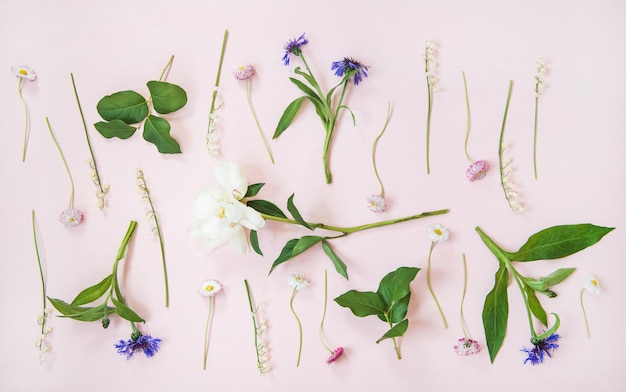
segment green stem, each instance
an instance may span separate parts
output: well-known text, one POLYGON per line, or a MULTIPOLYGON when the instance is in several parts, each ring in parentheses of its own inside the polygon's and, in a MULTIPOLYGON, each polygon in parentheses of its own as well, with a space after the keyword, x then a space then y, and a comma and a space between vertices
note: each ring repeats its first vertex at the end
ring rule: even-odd
POLYGON ((533 150, 534 179, 538 179, 537 172, 537 139, 538 117, 538 101, 539 103, 538 94, 538 84, 535 90, 536 98, 535 96, 534 119, 534 127, 533 150))
POLYGON ((257 359, 257 367, 260 369, 261 363, 259 356, 258 347, 258 329, 255 316, 255 311, 248 283, 246 279, 244 279, 244 283, 246 291, 250 309, 250 311, 253 323, 254 331, 254 342, 257 359))
POLYGON ((504 192, 507 201, 512 208, 511 202, 505 188, 504 179, 503 149, 504 151, 503 144, 504 132, 508 113, 510 101, 513 85, 512 79, 509 83, 505 108, 501 129, 499 141, 499 149, 498 153, 500 174, 501 186, 504 192))
POLYGON ((123 239, 117 254, 116 259, 113 265, 112 280, 112 285, 115 291, 116 296, 118 301, 125 303, 117 280, 117 272, 119 261, 125 258, 127 248, 137 225, 137 221, 131 221, 128 228, 126 233, 123 239))
MULTIPOLYGON (((209 123, 207 133, 207 137, 210 132, 211 124, 213 122, 212 115, 215 110, 215 104, 220 80, 223 61, 226 46, 228 35, 228 30, 225 29, 222 43, 219 60, 218 68, 213 90, 212 95, 209 113, 209 123)), ((206 142, 208 145, 208 136, 206 142)))
POLYGON ((169 307, 169 288, 168 279, 167 268, 164 249, 164 243, 161 230, 157 216, 152 202, 150 196, 147 197, 148 201, 154 220, 156 230, 159 241, 162 264, 164 276, 165 294, 165 300, 166 308, 169 307))
POLYGON ((206 320, 205 329, 204 343, 203 364, 203 370, 206 370, 206 366, 208 354, 209 342, 210 324, 213 312, 214 301, 214 297, 212 295, 209 299, 209 304, 208 315, 206 320))
POLYGON ((464 279, 463 284, 463 289, 461 302, 460 307, 460 318, 462 329, 464 336, 467 340, 469 337, 466 327, 463 311, 463 307, 466 294, 467 286, 467 264, 465 254, 462 254, 464 279))
POLYGON ((159 81, 163 81, 165 76, 166 79, 166 73, 168 73, 170 69, 174 59, 174 55, 171 55, 171 56, 168 62, 162 71, 162 72, 159 78, 159 81))
POLYGON ((325 343, 323 336, 323 326, 325 319, 327 307, 327 270, 324 270, 324 294, 323 309, 322 316, 318 331, 319 337, 322 344, 330 353, 331 355, 333 354, 333 350, 325 343))
MULTIPOLYGON (((31 218, 33 235, 34 243, 38 265, 40 276, 42 292, 43 315, 45 319, 47 305, 46 300, 46 288, 44 274, 42 266, 38 244, 38 241, 36 231, 35 216, 35 212, 33 209, 31 213, 31 218)), ((41 333, 44 334, 45 323, 42 321, 42 328, 41 333)))
POLYGON ((247 78, 245 81, 246 95, 249 108, 252 114, 257 128, 263 141, 266 150, 273 165, 275 162, 270 147, 265 136, 263 132, 260 124, 253 107, 251 99, 250 88, 249 80, 247 78))
POLYGON ((591 336, 589 327, 588 320, 583 300, 583 296, 585 289, 583 288, 580 293, 580 303, 582 311, 584 318, 586 329, 588 339, 591 336))
POLYGON ((465 154, 470 163, 474 162, 470 156, 468 152, 468 142, 470 133, 471 123, 470 108, 468 91, 465 73, 463 70, 462 75, 463 79, 465 96, 466 112, 467 117, 466 124, 466 133, 464 147, 465 154))
POLYGON ((380 196, 384 198, 384 187, 381 179, 378 172, 376 162, 376 151, 378 142, 385 132, 389 122, 391 114, 391 104, 388 100, 387 113, 384 125, 382 130, 378 136, 374 140, 372 148, 372 162, 376 178, 379 183, 381 191, 380 192, 380 196))
POLYGON ((426 162, 427 174, 430 174, 430 156, 429 151, 430 133, 430 129, 432 110, 432 91, 429 78, 429 72, 428 61, 426 58, 425 60, 427 87, 428 92, 427 97, 427 112, 426 135, 426 162))
POLYGON ((68 165, 61 148, 52 130, 48 117, 46 117, 46 121, 50 134, 57 149, 60 154, 71 184, 71 189, 69 205, 69 209, 73 209, 74 193, 74 183, 68 165))
MULTIPOLYGON (((400 360, 402 359, 399 347, 397 343, 396 337, 392 337, 391 339, 392 339, 395 352, 396 352, 397 359, 400 360)), ((393 325, 390 319, 389 318, 387 313, 385 313, 384 316, 391 330, 392 327, 393 329, 393 325)))
MULTIPOLYGON (((449 209, 443 209, 423 213, 401 218, 394 219, 351 227, 341 227, 328 225, 321 223, 308 223, 312 227, 348 234, 372 228, 381 227, 426 217, 444 214, 449 212, 449 209)), ((297 225, 301 225, 296 221, 291 219, 278 217, 262 213, 260 214, 264 219, 297 225)))
POLYGON ((443 322, 445 330, 448 326, 445 316, 441 307, 432 288, 431 279, 431 260, 432 252, 436 243, 434 240, 431 244, 427 264, 427 285, 430 292, 435 302, 443 322))
POLYGON ((293 302, 298 288, 294 288, 290 301, 290 307, 291 311, 295 318, 297 322, 299 334, 299 345, 296 366, 299 367, 301 355, 302 347, 302 328, 300 320, 295 311, 293 307, 293 302))
POLYGON ((20 77, 18 80, 18 95, 22 104, 24 109, 25 119, 24 139, 22 155, 22 162, 25 162, 26 153, 27 149, 28 135, 30 127, 30 123, 28 107, 26 102, 22 94, 23 85, 25 79, 20 77))
POLYGON ((527 318, 528 318, 531 335, 532 339, 536 338, 537 336, 535 332, 529 303, 521 281, 519 273, 515 269, 510 262, 511 261, 506 260, 505 264, 507 268, 513 277, 519 289, 526 308, 527 318))

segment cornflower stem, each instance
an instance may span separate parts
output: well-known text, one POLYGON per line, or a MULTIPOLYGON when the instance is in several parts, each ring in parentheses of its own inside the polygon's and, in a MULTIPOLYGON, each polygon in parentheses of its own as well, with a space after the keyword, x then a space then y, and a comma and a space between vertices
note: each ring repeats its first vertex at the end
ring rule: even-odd
POLYGON ((22 162, 25 162, 25 158, 26 156, 30 124, 29 112, 27 104, 23 96, 22 91, 24 83, 25 78, 18 78, 18 95, 23 106, 24 110, 25 119, 24 138, 22 156, 22 162))
POLYGON ((504 172, 505 166, 503 162, 503 156, 504 146, 503 148, 504 132, 508 113, 513 84, 512 79, 509 84, 506 102, 499 140, 499 149, 498 153, 500 174, 501 186, 504 192, 507 201, 512 208, 511 201, 505 187, 504 178, 504 172))
POLYGON ((203 370, 206 370, 207 359, 208 355, 209 344, 210 326, 212 318, 213 313, 214 301, 214 296, 209 297, 208 314, 206 321, 205 328, 203 351, 203 370))
MULTIPOLYGON (((381 227, 391 225, 397 223, 418 219, 426 217, 444 214, 449 212, 449 209, 443 209, 423 213, 401 218, 392 219, 353 227, 341 227, 328 225, 321 223, 308 223, 311 227, 349 234, 360 231, 377 227, 381 227)), ((297 225, 301 225, 298 222, 294 220, 261 213, 261 215, 264 219, 297 225)))
POLYGON ((589 325, 587 316, 583 300, 583 296, 585 289, 583 288, 580 293, 580 303, 582 311, 584 318, 586 329, 588 339, 590 337, 591 337, 589 325))
POLYGON ((460 320, 463 333, 466 340, 470 338, 469 337, 464 319, 463 308, 467 287, 467 265, 466 258, 465 254, 462 254, 464 278, 463 283, 463 289, 461 301, 459 315, 460 313, 460 320))
POLYGON ((209 117, 207 133, 207 138, 206 142, 208 145, 208 135, 210 134, 211 124, 214 121, 212 117, 213 114, 216 109, 215 104, 218 91, 225 50, 228 37, 228 30, 225 29, 222 43, 219 60, 217 72, 213 90, 212 95, 209 113, 209 117))
POLYGON ((247 78, 245 81, 245 85, 247 101, 250 110, 254 119, 257 128, 259 132, 263 142, 266 150, 273 165, 275 163, 274 158, 267 140, 264 134, 260 124, 257 116, 254 110, 251 99, 250 86, 249 80, 247 78))
MULTIPOLYGON (((96 183, 102 195, 106 193, 104 189, 100 180, 100 177, 95 158, 89 136, 87 129, 86 123, 81 104, 79 98, 74 78, 72 73, 70 73, 71 80, 74 93, 79 111, 84 130, 89 151, 93 164, 93 168, 97 179, 96 183)), ((104 204, 102 204, 102 209, 104 208, 104 204)))
POLYGON ((347 89, 348 79, 346 79, 343 83, 341 94, 337 105, 334 113, 329 111, 330 118, 325 124, 325 130, 326 132, 323 150, 323 160, 324 168, 326 179, 326 183, 328 184, 332 183, 332 175, 330 169, 330 164, 329 160, 330 156, 330 146, 336 122, 339 112, 342 107, 345 108, 342 104, 347 89))
POLYGON ((431 260, 432 252, 436 244, 437 243, 433 241, 431 244, 428 257, 427 266, 427 285, 430 292, 434 300, 439 312, 443 322, 445 330, 448 326, 445 316, 441 307, 432 288, 431 279, 431 260))
POLYGON ((468 142, 470 133, 471 123, 470 106, 469 101, 469 97, 466 79, 465 73, 466 72, 462 71, 462 75, 464 86, 465 99, 466 109, 466 132, 464 146, 465 155, 470 163, 474 162, 470 156, 468 152, 468 142))
MULTIPOLYGON (((117 272, 119 261, 126 257, 126 251, 128 247, 130 241, 133 235, 137 225, 137 221, 131 221, 119 249, 113 267, 112 278, 112 287, 115 291, 116 296, 118 301, 125 303, 124 299, 121 292, 117 278, 117 272)), ((131 325, 133 325, 133 331, 137 331, 134 325, 131 321, 131 325)))
POLYGON ((432 110, 432 90, 429 77, 429 72, 428 59, 425 59, 425 65, 427 85, 427 112, 426 135, 426 162, 427 174, 430 174, 430 157, 429 150, 430 134, 430 130, 432 110))
POLYGON ((298 353, 297 358, 296 367, 299 367, 301 357, 302 345, 302 328, 300 320, 293 307, 293 303, 295 296, 297 292, 297 288, 294 288, 294 289, 291 296, 290 303, 290 308, 292 313, 296 320, 298 328, 299 334, 299 340, 298 353))
POLYGON ((382 130, 379 134, 375 139, 372 146, 372 162, 375 175, 380 186, 380 196, 384 198, 384 186, 377 169, 376 160, 376 151, 378 143, 381 138, 385 132, 389 122, 391 114, 391 103, 392 102, 388 101, 387 109, 387 113, 384 125, 382 130))
POLYGON ((244 283, 246 291, 250 309, 251 317, 253 322, 254 336, 254 342, 255 350, 257 358, 257 367, 261 370, 261 363, 259 351, 258 338, 258 328, 256 319, 255 314, 256 313, 248 283, 246 279, 244 279, 244 283))
POLYGON ((534 115, 533 150, 533 160, 534 176, 535 180, 538 179, 537 170, 537 139, 538 117, 538 106, 539 100, 538 96, 539 90, 538 84, 535 89, 535 95, 534 115))
POLYGON ((69 204, 69 209, 73 209, 74 195, 74 184, 70 170, 61 148, 52 130, 48 117, 46 117, 46 122, 49 132, 58 151, 62 159, 64 166, 69 178, 71 187, 70 197, 69 204))
POLYGON ((323 326, 325 319, 327 307, 327 270, 324 270, 324 296, 323 309, 322 316, 318 331, 319 337, 322 344, 331 354, 332 355, 333 354, 333 350, 325 343, 323 336, 323 326))
POLYGON ((36 229, 35 211, 33 209, 31 212, 31 218, 32 228, 34 243, 38 265, 41 283, 42 297, 42 308, 43 320, 41 324, 41 334, 44 335, 45 329, 45 322, 47 310, 46 293, 46 287, 44 274, 40 255, 36 229))

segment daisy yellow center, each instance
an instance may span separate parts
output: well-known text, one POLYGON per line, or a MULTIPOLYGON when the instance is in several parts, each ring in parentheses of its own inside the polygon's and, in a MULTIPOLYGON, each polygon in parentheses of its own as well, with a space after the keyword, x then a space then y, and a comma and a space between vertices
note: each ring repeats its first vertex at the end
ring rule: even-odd
POLYGON ((594 287, 598 285, 598 281, 594 279, 593 278, 590 282, 594 287))
POLYGON ((17 72, 20 74, 25 76, 29 73, 24 69, 21 69, 17 72))
POLYGON ((206 291, 209 292, 213 291, 214 290, 214 286, 212 285, 207 285, 205 288, 206 291))
POLYGON ((245 68, 245 66, 241 66, 237 69, 240 71, 243 71, 245 68))
POLYGON ((443 234, 442 230, 440 229, 434 229, 434 233, 440 236, 441 235, 443 234))

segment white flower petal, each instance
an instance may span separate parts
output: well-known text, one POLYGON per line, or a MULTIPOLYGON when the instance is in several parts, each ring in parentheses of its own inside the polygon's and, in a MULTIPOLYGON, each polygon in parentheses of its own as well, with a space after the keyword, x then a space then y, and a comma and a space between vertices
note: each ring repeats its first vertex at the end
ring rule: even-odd
POLYGON ((248 186, 248 181, 242 167, 238 163, 229 161, 222 161, 219 165, 214 168, 214 175, 222 188, 237 200, 242 199, 246 194, 248 186))

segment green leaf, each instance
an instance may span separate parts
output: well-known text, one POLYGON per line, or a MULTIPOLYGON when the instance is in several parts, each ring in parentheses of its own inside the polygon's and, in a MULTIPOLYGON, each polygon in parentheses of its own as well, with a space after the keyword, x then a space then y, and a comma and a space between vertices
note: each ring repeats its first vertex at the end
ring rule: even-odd
POLYGON ((302 253, 323 240, 323 237, 315 236, 302 236, 297 242, 293 249, 292 254, 292 258, 302 253))
POLYGON ((525 285, 526 285, 533 290, 538 291, 544 291, 549 287, 544 283, 546 282, 539 281, 533 278, 531 278, 520 276, 525 285))
POLYGON ((387 308, 382 298, 378 293, 370 292, 360 292, 355 290, 351 290, 334 299, 340 306, 348 308, 352 311, 353 314, 359 317, 363 317, 371 315, 384 315, 387 310, 387 308))
POLYGON ((595 226, 591 224, 578 224, 576 225, 567 225, 551 227, 538 232, 529 237, 528 241, 515 253, 510 254, 510 260, 523 262, 541 260, 548 260, 562 258, 568 256, 584 249, 598 242, 607 234, 615 228, 595 226))
POLYGON ((330 245, 326 239, 322 239, 322 247, 325 253, 330 259, 335 267, 336 271, 345 278, 348 279, 347 267, 345 263, 340 259, 332 249, 330 245))
POLYGON ((319 85, 312 75, 301 70, 301 67, 297 66, 294 70, 295 73, 302 76, 313 88, 318 89, 319 89, 319 85))
POLYGON ((263 254, 260 248, 258 240, 258 234, 256 230, 250 230, 250 242, 251 246, 256 253, 262 256, 263 256, 263 254))
POLYGON ((575 268, 560 268, 548 276, 540 278, 540 281, 545 283, 546 287, 551 287, 556 285, 560 283, 572 274, 575 270, 575 268))
POLYGON ((147 84, 152 100, 153 108, 157 113, 164 114, 170 113, 181 109, 187 102, 187 95, 185 91, 177 85, 161 81, 149 81, 147 84))
MULTIPOLYGON (((104 310, 105 304, 102 304, 96 307, 83 307, 71 305, 59 299, 47 297, 50 302, 63 316, 60 317, 66 317, 81 321, 89 322, 101 319, 104 315, 104 310)), ((112 314, 116 313, 116 309, 109 307, 107 313, 112 314)))
POLYGON ((276 128, 275 132, 272 138, 275 139, 279 137, 291 124, 293 120, 298 112, 303 102, 307 97, 303 96, 296 99, 289 104, 283 113, 276 128))
POLYGON ((78 306, 90 303, 96 300, 106 293, 110 289, 113 276, 111 274, 98 283, 81 291, 71 303, 72 306, 78 306))
POLYGON ((542 305, 538 299, 533 289, 525 285, 524 290, 526 294, 529 306, 532 313, 543 325, 547 326, 547 315, 542 305))
POLYGON ((115 306, 120 317, 132 322, 146 322, 138 315, 131 309, 127 305, 112 297, 110 298, 115 306))
POLYGON ((133 124, 141 122, 148 114, 148 106, 145 98, 141 95, 134 91, 127 90, 119 92, 103 97, 97 104, 97 110, 101 117, 107 121, 120 120, 127 124, 133 124))
POLYGON ((409 323, 408 319, 406 319, 395 325, 379 339, 375 342, 377 343, 381 343, 380 342, 386 339, 398 337, 402 337, 408 328, 409 323))
POLYGON ((255 183, 257 184, 252 184, 248 186, 246 193, 244 197, 244 198, 253 197, 257 195, 260 190, 265 184, 266 183, 255 183))
POLYGON ((539 340, 545 339, 547 338, 551 335, 557 331, 560 325, 560 319, 557 313, 551 313, 551 315, 554 315, 556 319, 554 325, 547 330, 547 331, 542 334, 539 335, 534 339, 539 340))
POLYGON ((313 90, 300 81, 294 78, 289 78, 297 87, 307 95, 307 99, 313 104, 319 117, 324 123, 328 122, 330 118, 330 114, 322 101, 322 98, 317 95, 313 90))
POLYGON ((285 219, 289 219, 287 217, 277 206, 270 202, 265 200, 247 200, 246 205, 252 208, 258 212, 264 214, 285 219))
POLYGON ((93 125, 101 135, 106 138, 111 138, 116 137, 120 139, 128 139, 136 132, 137 128, 127 124, 121 120, 112 120, 108 122, 101 121, 93 125))
POLYGON ((396 270, 389 273, 381 280, 377 291, 381 296, 389 309, 392 306, 394 302, 407 296, 410 292, 410 284, 415 278, 420 269, 415 267, 401 267, 396 270))
POLYGON ((509 273, 502 261, 498 270, 495 275, 495 281, 493 289, 486 295, 482 316, 488 350, 489 352, 491 363, 493 363, 498 352, 503 342, 506 333, 508 318, 508 295, 507 291, 509 279, 509 273))
POLYGON ((343 105, 338 108, 340 110, 348 110, 351 115, 352 121, 353 121, 353 125, 356 126, 356 119, 354 114, 350 108, 347 106, 343 105))
POLYGON ((160 153, 167 153, 171 154, 176 153, 181 153, 180 146, 176 140, 170 136, 170 125, 168 121, 162 118, 153 115, 149 115, 145 122, 144 127, 143 136, 145 140, 154 144, 160 153))
POLYGON ((404 319, 408 311, 409 302, 411 295, 409 292, 405 297, 395 300, 391 306, 388 311, 388 315, 389 321, 393 323, 397 323, 404 319))
POLYGON ((285 245, 281 251, 280 255, 277 258, 273 263, 270 270, 270 274, 277 266, 289 260, 293 257, 293 250, 297 243, 298 243, 299 239, 290 239, 285 245))
POLYGON ((304 220, 296 207, 293 201, 295 194, 292 194, 288 199, 287 204, 287 208, 297 222, 301 225, 309 229, 309 230, 313 230, 311 226, 304 220))

